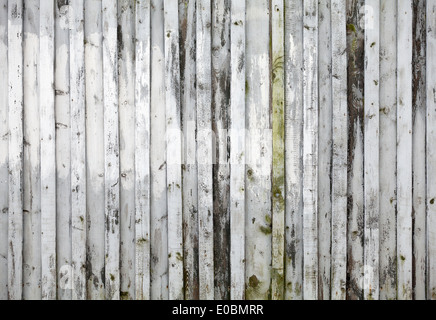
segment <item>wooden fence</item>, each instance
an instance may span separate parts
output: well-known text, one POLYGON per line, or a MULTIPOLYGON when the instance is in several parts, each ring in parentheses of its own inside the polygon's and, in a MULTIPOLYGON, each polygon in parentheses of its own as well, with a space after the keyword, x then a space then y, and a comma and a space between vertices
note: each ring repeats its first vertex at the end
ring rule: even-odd
POLYGON ((28 0, 0 0, 0 299, 436 299, 436 20, 436 0, 28 0))

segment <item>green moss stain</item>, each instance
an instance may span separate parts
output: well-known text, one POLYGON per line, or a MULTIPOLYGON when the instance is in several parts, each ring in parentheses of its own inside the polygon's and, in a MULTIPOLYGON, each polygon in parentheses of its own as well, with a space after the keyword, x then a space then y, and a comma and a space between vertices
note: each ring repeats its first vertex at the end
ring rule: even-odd
POLYGON ((430 204, 433 205, 434 205, 435 201, 434 197, 433 199, 430 200, 430 204))
POLYGON ((350 32, 356 33, 356 28, 354 24, 347 24, 347 31, 350 32))
POLYGON ((246 299, 249 300, 269 300, 271 297, 271 293, 270 289, 264 291, 265 289, 263 287, 262 282, 258 279, 256 275, 251 275, 253 276, 249 277, 248 282, 246 285, 246 299))
POLYGON ((131 300, 129 292, 125 292, 121 291, 120 294, 120 300, 131 300))
POLYGON ((260 226, 259 229, 262 233, 266 235, 270 235, 272 232, 272 230, 270 226, 260 226))
POLYGON ((176 255, 176 259, 180 261, 183 261, 183 257, 180 252, 177 252, 176 255))

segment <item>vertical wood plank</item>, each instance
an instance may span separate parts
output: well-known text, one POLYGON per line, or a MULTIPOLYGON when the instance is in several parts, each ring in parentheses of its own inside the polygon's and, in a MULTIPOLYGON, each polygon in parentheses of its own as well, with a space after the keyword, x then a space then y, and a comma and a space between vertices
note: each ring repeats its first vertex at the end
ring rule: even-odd
POLYGON ((137 300, 146 300, 150 299, 150 191, 150 3, 147 1, 141 1, 136 4, 135 18, 136 30, 136 41, 135 70, 136 74, 135 87, 135 116, 136 120, 135 125, 135 235, 135 270, 136 274, 135 283, 136 287, 135 292, 135 296, 137 300))
POLYGON ((331 193, 332 179, 332 120, 333 116, 332 103, 332 32, 333 24, 331 20, 333 13, 331 13, 331 0, 319 1, 319 53, 320 51, 318 68, 319 76, 319 135, 319 156, 318 197, 319 255, 319 299, 330 299, 331 275, 332 225, 331 220, 332 216, 332 197, 331 193))
POLYGON ((127 0, 118 1, 118 29, 117 33, 118 57, 118 73, 119 77, 118 88, 119 95, 118 99, 119 103, 120 175, 120 241, 121 245, 120 252, 120 281, 121 299, 126 300, 135 299, 135 124, 135 68, 135 49, 134 2, 127 0))
POLYGON ((22 299, 23 249, 23 51, 22 47, 23 23, 23 0, 10 0, 8 4, 8 78, 9 86, 8 99, 9 147, 8 151, 9 157, 9 196, 8 200, 9 204, 8 229, 8 295, 10 300, 18 300, 22 299))
POLYGON ((246 116, 246 126, 248 130, 246 144, 246 219, 245 223, 246 231, 246 241, 245 245, 246 251, 246 299, 271 299, 271 235, 272 231, 271 216, 271 204, 272 142, 270 107, 271 103, 270 84, 271 77, 270 72, 270 18, 269 1, 264 0, 246 1, 246 116))
POLYGON ((400 1, 397 5, 398 14, 397 35, 397 50, 402 54, 398 54, 397 61, 397 152, 399 156, 397 159, 397 208, 398 212, 397 225, 397 260, 398 276, 397 281, 398 295, 398 299, 403 300, 412 299, 413 288, 412 283, 412 203, 412 126, 412 63, 413 51, 412 32, 413 14, 412 1, 400 1))
POLYGON ((233 300, 241 300, 245 298, 245 183, 245 161, 246 157, 245 146, 245 122, 246 108, 245 110, 246 80, 245 31, 246 21, 245 17, 246 9, 246 5, 245 1, 231 1, 231 21, 230 30, 231 46, 230 50, 231 62, 230 109, 229 125, 230 129, 230 212, 230 263, 231 281, 230 298, 233 300))
POLYGON ((303 65, 303 117, 304 121, 303 132, 303 239, 304 243, 303 248, 303 252, 304 256, 303 261, 303 296, 305 300, 316 300, 318 297, 318 238, 317 215, 318 210, 317 206, 318 186, 318 144, 318 1, 314 0, 304 1, 304 9, 303 22, 304 26, 303 35, 303 46, 304 50, 303 65))
POLYGON ((436 62, 436 3, 433 1, 426 1, 426 32, 427 36, 426 45, 426 63, 427 67, 426 78, 427 97, 426 102, 427 107, 426 110, 427 114, 426 125, 426 136, 427 146, 426 150, 427 180, 427 197, 426 201, 427 213, 427 273, 428 277, 427 284, 427 299, 436 300, 436 229, 431 227, 436 225, 436 206, 435 202, 436 196, 436 148, 435 144, 436 140, 436 62))
POLYGON ((106 232, 105 237, 105 279, 106 299, 111 300, 118 300, 120 297, 120 240, 119 173, 119 140, 118 105, 118 89, 117 18, 117 1, 113 0, 102 0, 103 48, 103 68, 104 112, 105 180, 105 228, 106 232))
POLYGON ((57 298, 60 300, 71 300, 72 294, 71 262, 72 252, 71 229, 71 155, 70 147, 71 145, 70 130, 70 84, 69 35, 69 16, 70 8, 67 1, 58 0, 56 4, 55 35, 55 102, 56 134, 55 142, 56 146, 56 233, 57 278, 58 286, 57 298))
POLYGON ((213 149, 215 153, 213 168, 213 237, 214 245, 213 254, 214 258, 215 292, 215 300, 228 300, 230 297, 230 237, 229 194, 228 133, 228 121, 230 94, 230 7, 230 0, 211 0, 212 12, 211 44, 212 48, 211 56, 212 74, 212 127, 215 138, 213 142, 213 149))
POLYGON ((214 297, 214 270, 213 247, 213 195, 212 166, 213 162, 212 145, 212 113, 211 60, 211 0, 198 0, 196 13, 197 17, 196 24, 197 29, 196 34, 197 40, 196 45, 197 63, 196 67, 197 83, 197 152, 198 174, 198 208, 199 230, 199 276, 199 296, 201 300, 212 300, 214 297))
POLYGON ((332 255, 332 264, 331 271, 332 275, 331 284, 332 291, 331 293, 332 299, 345 300, 346 296, 346 287, 347 271, 346 273, 347 259, 346 253, 347 247, 347 161, 348 129, 347 122, 348 116, 347 93, 347 57, 346 53, 347 49, 346 38, 346 0, 332 0, 331 6, 332 46, 332 87, 333 107, 332 130, 333 148, 332 171, 332 255))
POLYGON ((425 81, 426 65, 426 13, 425 11, 426 1, 420 0, 416 0, 412 2, 413 8, 413 34, 412 38, 413 44, 412 71, 412 97, 413 115, 412 155, 413 175, 412 179, 413 183, 413 203, 412 216, 413 248, 412 273, 413 299, 420 300, 425 300, 426 296, 426 196, 426 177, 425 148, 426 144, 425 133, 426 112, 425 108, 426 104, 426 85, 425 81))
MULTIPOLYGON (((9 137, 8 120, 8 64, 2 63, 0 66, 0 149, 0 300, 6 300, 8 297, 8 246, 8 161, 8 141, 9 137)), ((7 0, 0 0, 0 61, 7 61, 8 53, 8 11, 7 0)))
POLYGON ((69 12, 70 22, 70 90, 71 124, 71 197, 72 219, 72 253, 73 287, 72 296, 73 300, 86 300, 86 222, 87 218, 86 213, 86 163, 85 98, 85 70, 84 47, 84 0, 70 0, 70 7, 73 12, 69 12))
POLYGON ((272 280, 272 299, 277 300, 284 300, 284 243, 285 221, 285 155, 284 142, 285 138, 284 121, 284 62, 284 5, 283 0, 272 0, 270 8, 271 16, 271 58, 272 112, 272 131, 273 139, 272 144, 273 152, 272 157, 273 161, 272 174, 272 280))
POLYGON ((55 137, 56 133, 55 122, 55 106, 54 77, 55 45, 54 41, 55 33, 55 0, 51 1, 44 1, 40 3, 40 56, 39 64, 40 70, 39 74, 40 106, 41 169, 41 246, 42 298, 46 300, 53 300, 57 297, 56 264, 56 180, 55 137))
POLYGON ((380 4, 378 0, 365 0, 365 60, 364 111, 365 115, 364 124, 364 212, 365 216, 364 239, 364 299, 371 300, 378 300, 379 296, 379 188, 379 84, 380 80, 379 73, 379 49, 380 45, 379 30, 379 14, 380 4))
POLYGON ((86 195, 87 207, 87 256, 86 260, 87 290, 87 299, 96 300, 103 300, 105 296, 105 278, 104 274, 105 262, 105 197, 104 160, 105 156, 104 141, 104 113, 103 96, 102 29, 102 2, 98 0, 86 0, 85 5, 85 61, 86 117, 86 145, 87 157, 86 161, 87 175, 86 195))
MULTIPOLYGON (((180 300, 184 298, 183 279, 183 246, 182 223, 182 197, 181 188, 182 184, 181 173, 181 123, 180 90, 179 40, 178 25, 178 2, 175 0, 164 0, 164 13, 165 57, 165 90, 166 118, 167 132, 166 137, 167 141, 167 176, 168 236, 168 252, 169 268, 168 272, 169 284, 169 300, 180 300)), ((213 281, 210 289, 213 290, 213 281)), ((207 264, 207 259, 202 263, 207 264)), ((203 239, 199 239, 200 243, 203 239)))
POLYGON ((40 27, 39 6, 39 1, 26 1, 23 13, 24 20, 23 30, 24 34, 23 43, 23 127, 24 140, 23 151, 23 252, 23 300, 37 300, 41 299, 41 184, 40 149, 39 92, 39 80, 38 70, 40 69, 39 52, 40 27))
POLYGON ((168 227, 167 205, 166 152, 166 109, 163 105, 165 98, 165 74, 164 21, 163 0, 152 0, 151 5, 151 86, 151 140, 150 153, 151 157, 150 161, 151 165, 151 252, 152 256, 151 265, 151 298, 154 300, 159 299, 168 300, 168 239, 167 235, 168 227))
POLYGON ((364 0, 355 0, 351 1, 347 1, 347 45, 348 67, 348 93, 347 91, 349 109, 348 122, 349 131, 348 150, 348 204, 347 213, 348 217, 347 256, 347 272, 349 279, 347 286, 347 298, 352 300, 361 299, 363 294, 362 282, 363 264, 363 236, 364 232, 363 193, 363 142, 364 94, 364 21, 360 13, 364 4, 364 0))
POLYGON ((396 274, 397 270, 396 257, 396 167, 391 164, 396 163, 397 156, 396 149, 396 103, 397 99, 396 80, 396 55, 397 51, 396 42, 396 27, 397 5, 395 1, 383 0, 380 4, 381 9, 380 14, 380 149, 379 153, 380 161, 379 169, 380 175, 380 299, 385 300, 391 300, 396 299, 396 274))
POLYGON ((183 148, 182 152, 183 162, 182 170, 183 178, 182 192, 183 198, 183 231, 185 298, 187 300, 195 300, 199 299, 198 258, 198 198, 196 152, 196 0, 191 0, 187 2, 179 1, 179 8, 180 52, 180 73, 183 142, 183 148))
POLYGON ((285 247, 285 260, 286 276, 285 299, 298 300, 302 299, 303 269, 303 238, 302 220, 303 214, 302 181, 303 163, 302 159, 303 125, 303 10, 303 2, 298 0, 287 0, 285 4, 285 124, 285 169, 286 189, 285 218, 286 222, 285 247))

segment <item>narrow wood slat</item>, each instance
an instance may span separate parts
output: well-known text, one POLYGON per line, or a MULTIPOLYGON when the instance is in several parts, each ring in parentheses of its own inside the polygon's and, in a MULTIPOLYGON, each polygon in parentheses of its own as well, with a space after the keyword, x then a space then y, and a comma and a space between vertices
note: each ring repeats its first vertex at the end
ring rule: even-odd
POLYGON ((331 191, 332 201, 332 240, 331 295, 332 299, 342 300, 346 300, 347 262, 347 258, 346 254, 347 246, 347 184, 348 128, 347 124, 348 118, 347 91, 347 58, 346 51, 347 47, 346 40, 346 0, 332 0, 331 12, 332 56, 332 95, 333 99, 332 128, 333 149, 332 154, 332 187, 331 191))
POLYGON ((380 299, 396 299, 397 290, 396 281, 396 169, 393 163, 396 163, 397 156, 396 147, 396 103, 397 99, 396 80, 396 55, 397 51, 396 40, 396 2, 388 0, 381 1, 380 22, 380 149, 379 153, 380 161, 379 167, 380 177, 380 299))
POLYGON ((117 1, 113 0, 102 0, 103 44, 103 68, 104 112, 105 180, 105 274, 105 279, 106 299, 111 300, 118 300, 120 297, 120 270, 119 266, 120 256, 120 238, 119 177, 119 137, 118 102, 117 33, 117 1))
POLYGON ((285 124, 285 171, 286 187, 285 220, 286 224, 285 245, 285 299, 300 300, 303 296, 303 219, 303 174, 303 162, 301 158, 303 142, 303 48, 303 2, 298 0, 287 0, 285 4, 285 124))
POLYGON ((285 221, 285 155, 284 142, 285 138, 284 121, 285 108, 284 99, 284 5, 283 0, 273 0, 270 7, 271 17, 271 60, 272 112, 273 141, 272 144, 273 151, 272 157, 273 161, 272 176, 272 282, 272 299, 277 300, 284 300, 284 243, 285 221))
POLYGON ((332 95, 332 31, 333 25, 332 21, 333 15, 331 11, 331 0, 319 1, 319 30, 318 34, 319 52, 319 63, 318 67, 319 83, 319 146, 318 206, 319 246, 319 299, 330 299, 331 295, 332 235, 331 224, 332 214, 332 196, 331 192, 332 180, 332 120, 333 116, 332 95))
POLYGON ((303 261, 303 296, 305 300, 316 300, 318 297, 318 233, 317 216, 318 210, 317 206, 318 200, 318 172, 317 168, 318 164, 318 78, 317 74, 318 64, 318 43, 317 39, 318 29, 318 1, 312 0, 304 1, 303 25, 304 23, 303 38, 304 58, 303 67, 303 116, 304 120, 303 133, 303 252, 304 256, 303 261))
POLYGON ((164 0, 164 9, 165 61, 165 95, 167 135, 166 133, 167 151, 167 184, 168 228, 168 252, 169 268, 168 272, 169 290, 169 300, 180 300, 184 298, 183 279, 183 245, 182 222, 182 197, 181 188, 182 184, 181 171, 181 123, 180 90, 179 41, 178 24, 178 6, 176 0, 164 0))
POLYGON ((403 300, 407 300, 412 299, 413 286, 412 281, 412 262, 413 258, 412 243, 412 189, 413 185, 412 180, 412 130, 413 126, 412 119, 412 61, 413 53, 412 32, 413 14, 412 1, 402 1, 397 3, 397 49, 399 53, 397 60, 397 151, 398 155, 397 162, 397 208, 398 212, 397 221, 397 268, 398 276, 397 281, 398 295, 398 299, 403 300))
POLYGON ((8 209, 9 207, 8 218, 8 296, 10 300, 19 300, 22 298, 23 252, 23 156, 22 152, 23 148, 23 51, 22 47, 23 29, 23 0, 10 0, 8 4, 8 81, 9 85, 8 100, 9 146, 8 152, 9 160, 9 177, 8 182, 9 188, 8 209))
POLYGON ((141 1, 136 4, 136 13, 135 17, 136 29, 136 53, 135 68, 136 72, 135 89, 135 108, 136 112, 135 133, 135 221, 135 271, 136 275, 135 284, 136 285, 135 294, 137 300, 150 300, 150 261, 151 257, 150 252, 150 5, 148 1, 141 1))
POLYGON ((55 130, 55 93, 53 83, 54 83, 55 41, 55 15, 54 1, 45 1, 40 3, 40 59, 39 63, 40 115, 41 160, 41 180, 40 184, 41 192, 41 245, 42 299, 52 300, 56 299, 57 294, 56 269, 56 179, 55 138, 56 134, 55 130))
MULTIPOLYGON (((8 198, 9 194, 8 179, 8 98, 8 64, 2 63, 0 66, 0 136, 5 138, 0 139, 0 227, 0 300, 6 300, 8 297, 8 274, 7 270, 8 264, 8 198)), ((7 0, 0 0, 0 61, 7 61, 8 53, 8 11, 7 0)))
POLYGON ((230 115, 229 124, 230 130, 229 134, 230 138, 230 248, 230 265, 231 279, 230 298, 233 300, 241 300, 245 298, 245 187, 245 161, 246 157, 245 148, 245 112, 246 76, 245 35, 246 21, 245 17, 246 7, 245 1, 231 1, 231 24, 230 29, 232 42, 230 51, 231 59, 230 115))

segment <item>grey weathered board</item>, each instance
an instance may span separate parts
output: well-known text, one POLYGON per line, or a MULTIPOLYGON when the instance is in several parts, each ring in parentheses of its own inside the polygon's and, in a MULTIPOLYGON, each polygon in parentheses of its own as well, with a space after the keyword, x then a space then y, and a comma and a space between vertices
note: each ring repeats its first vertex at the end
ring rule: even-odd
POLYGON ((0 0, 0 299, 424 299, 436 298, 436 0, 0 0))

